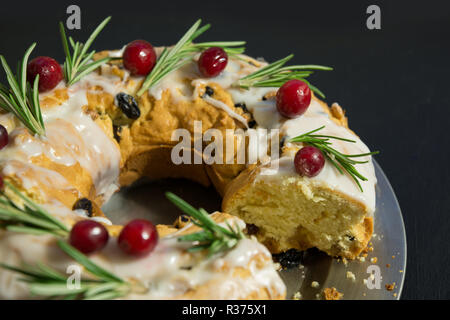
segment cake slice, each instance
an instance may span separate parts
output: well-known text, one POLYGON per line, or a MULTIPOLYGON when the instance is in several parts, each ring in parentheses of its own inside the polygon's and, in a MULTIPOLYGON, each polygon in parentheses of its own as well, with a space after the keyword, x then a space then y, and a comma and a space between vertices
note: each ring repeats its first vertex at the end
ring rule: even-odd
MULTIPOLYGON (((367 178, 367 181, 360 181, 362 190, 347 172, 341 173, 327 160, 323 169, 318 175, 312 178, 299 175, 294 169, 294 156, 303 144, 287 142, 282 147, 281 157, 263 165, 249 167, 227 186, 223 203, 223 210, 239 217, 248 223, 257 226, 256 237, 274 252, 281 252, 293 248, 301 250, 315 247, 331 255, 353 259, 365 248, 373 232, 373 215, 375 208, 375 186, 376 180, 370 156, 358 158, 368 163, 356 165, 356 169, 367 178)), ((327 105, 314 97, 307 112, 301 117, 284 122, 280 129, 285 141, 299 135, 324 126, 318 134, 334 136, 354 140, 355 144, 338 140, 332 140, 332 147, 345 154, 358 154, 371 152, 347 126, 347 121, 340 106, 335 103, 330 110, 327 105)))

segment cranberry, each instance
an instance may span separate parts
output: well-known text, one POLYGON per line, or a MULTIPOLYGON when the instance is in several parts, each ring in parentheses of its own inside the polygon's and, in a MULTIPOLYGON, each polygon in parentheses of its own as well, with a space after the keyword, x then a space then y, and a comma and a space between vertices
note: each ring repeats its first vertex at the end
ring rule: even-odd
POLYGON ((9 140, 8 133, 6 129, 3 125, 0 124, 0 150, 2 149, 8 144, 9 140))
POLYGON ((27 70, 27 78, 32 86, 36 77, 39 73, 39 82, 38 86, 39 92, 43 92, 48 91, 56 87, 59 82, 63 79, 63 72, 61 67, 57 61, 52 58, 44 56, 40 56, 35 58, 28 63, 27 70))
POLYGON ((297 173, 303 176, 312 177, 318 175, 323 168, 325 163, 325 159, 322 153, 318 148, 311 146, 305 146, 297 152, 295 156, 294 161, 295 168, 297 173))
POLYGON ((142 40, 135 40, 128 44, 125 49, 123 55, 123 63, 126 69, 130 71, 132 75, 147 75, 153 68, 156 62, 156 54, 154 49, 152 45, 146 41, 142 40))
POLYGON ((2 177, 0 175, 0 190, 3 190, 4 188, 4 182, 2 177))
POLYGON ((109 235, 105 227, 101 224, 95 221, 91 220, 84 220, 76 223, 72 228, 69 239, 70 244, 83 253, 88 254, 102 249, 108 243, 109 235))
POLYGON ((203 51, 198 61, 198 66, 200 71, 203 76, 208 78, 218 76, 225 68, 227 64, 228 60, 228 56, 226 52, 222 48, 218 47, 212 47, 203 51))
POLYGON ((137 219, 128 223, 122 230, 119 236, 118 241, 119 247, 126 253, 130 255, 137 256, 143 256, 149 254, 153 250, 156 245, 158 241, 158 234, 156 229, 154 225, 150 222, 146 220, 141 219, 137 219))
POLYGON ((281 86, 277 92, 276 103, 279 113, 285 117, 289 118, 293 118, 297 117, 301 115, 306 111, 310 104, 311 98, 311 92, 308 86, 305 82, 298 80, 294 79, 288 81, 281 86))

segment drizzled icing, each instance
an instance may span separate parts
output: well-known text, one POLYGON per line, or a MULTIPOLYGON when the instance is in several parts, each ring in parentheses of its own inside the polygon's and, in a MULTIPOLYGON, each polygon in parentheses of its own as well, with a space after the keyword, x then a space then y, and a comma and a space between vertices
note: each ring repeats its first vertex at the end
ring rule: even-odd
POLYGON ((11 142, 7 147, 0 152, 0 161, 3 165, 3 175, 15 175, 21 179, 25 188, 29 188, 35 185, 34 179, 41 182, 50 183, 59 188, 71 188, 58 172, 43 168, 33 164, 33 159, 43 154, 52 162, 66 166, 72 166, 78 164, 89 172, 92 179, 98 195, 103 195, 106 200, 117 188, 116 183, 119 174, 120 152, 118 148, 114 143, 89 115, 85 114, 82 107, 87 105, 87 90, 90 86, 99 85, 115 92, 120 90, 117 80, 108 81, 103 78, 100 82, 98 75, 90 74, 81 81, 73 86, 68 90, 69 98, 61 105, 42 109, 46 130, 46 137, 41 138, 31 135, 23 127, 19 127, 10 132, 11 142), (34 171, 33 179, 28 178, 23 174, 24 169, 34 171), (16 162, 22 163, 19 167, 16 162))
MULTIPOLYGON (((162 81, 155 86, 149 89, 149 93, 158 100, 162 98, 162 93, 167 90, 171 93, 171 97, 176 101, 185 100, 195 100, 199 95, 199 86, 211 83, 216 83, 229 92, 235 102, 241 102, 244 98, 248 100, 249 108, 253 115, 257 123, 264 127, 271 128, 278 119, 273 113, 273 109, 271 105, 261 99, 265 94, 277 88, 251 88, 247 90, 240 89, 235 87, 237 81, 241 78, 259 69, 248 62, 238 59, 230 59, 226 67, 219 76, 212 78, 202 78, 197 66, 198 56, 194 58, 193 63, 189 63, 165 76, 162 81)), ((222 102, 205 95, 203 99, 210 104, 228 113, 229 116, 244 124, 247 128, 247 120, 237 113, 232 110, 229 106, 222 102)), ((266 64, 259 62, 263 67, 266 64)))
POLYGON ((206 95, 203 98, 204 100, 215 107, 225 111, 232 117, 236 119, 242 123, 248 128, 248 124, 246 119, 242 116, 233 111, 229 106, 222 102, 218 100, 212 98, 206 95))

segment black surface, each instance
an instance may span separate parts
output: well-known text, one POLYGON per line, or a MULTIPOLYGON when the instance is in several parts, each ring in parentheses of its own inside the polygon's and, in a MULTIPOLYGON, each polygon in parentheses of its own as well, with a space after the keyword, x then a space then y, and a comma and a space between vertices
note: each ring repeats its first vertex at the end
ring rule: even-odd
MULTIPOLYGON (((213 24, 212 29, 202 36, 201 40, 248 40, 247 54, 265 57, 269 62, 293 52, 297 55, 292 62, 332 65, 335 71, 315 75, 311 80, 326 93, 328 102, 338 101, 348 112, 351 126, 371 148, 382 150, 377 159, 389 178, 397 194, 405 220, 408 244, 408 262, 403 299, 450 299, 450 261, 449 238, 450 225, 449 168, 449 106, 450 8, 442 1, 369 1, 297 1, 250 2, 238 1, 158 1, 133 2, 75 1, 82 8, 82 30, 71 33, 82 41, 106 15, 113 15, 113 19, 95 43, 95 49, 117 48, 134 39, 143 38, 157 45, 173 44, 198 17, 213 24), (371 31, 366 28, 366 9, 369 4, 380 4, 382 15, 382 30, 371 31)), ((63 56, 56 21, 66 20, 66 7, 74 1, 59 1, 57 5, 41 1, 8 3, 3 1, 0 20, 0 51, 13 65, 33 41, 39 42, 34 55, 50 55, 61 61, 63 56)))

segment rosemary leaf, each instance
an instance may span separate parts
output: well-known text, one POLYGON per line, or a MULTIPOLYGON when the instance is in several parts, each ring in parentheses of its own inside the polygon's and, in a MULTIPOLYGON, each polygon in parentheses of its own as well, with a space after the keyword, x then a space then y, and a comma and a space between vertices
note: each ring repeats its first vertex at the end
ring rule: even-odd
POLYGON ((58 245, 63 251, 79 263, 97 279, 93 280, 81 280, 78 287, 68 285, 69 281, 68 277, 49 267, 43 264, 39 264, 35 266, 25 265, 20 268, 0 263, 0 267, 20 274, 23 276, 20 280, 28 284, 31 294, 52 299, 58 298, 67 299, 112 299, 127 295, 131 285, 118 277, 100 267, 80 252, 62 240, 58 240, 58 245))
POLYGON ((325 71, 332 70, 332 68, 319 65, 302 65, 284 66, 288 61, 292 59, 294 55, 292 53, 286 57, 276 61, 258 70, 251 74, 239 79, 235 85, 244 89, 248 89, 251 87, 281 87, 286 82, 293 79, 303 80, 310 88, 314 92, 323 98, 325 98, 324 94, 314 86, 309 83, 305 78, 312 74, 316 70, 323 70, 325 71))
POLYGON ((7 180, 4 181, 5 189, 0 196, 0 221, 3 220, 8 222, 8 228, 18 230, 24 232, 28 230, 35 234, 40 233, 48 233, 55 235, 65 236, 68 234, 69 230, 63 223, 49 213, 42 207, 38 205, 17 189, 7 180), (14 194, 23 201, 23 207, 19 207, 7 194, 14 194), (15 227, 11 226, 12 223, 15 227))
POLYGON ((343 154, 337 150, 331 147, 330 139, 333 139, 353 143, 357 142, 354 140, 334 136, 313 134, 316 132, 321 130, 326 127, 324 126, 318 128, 293 138, 288 141, 293 142, 298 142, 310 145, 320 150, 328 161, 342 174, 346 171, 357 184, 361 192, 363 192, 363 190, 359 180, 364 181, 368 179, 358 172, 354 166, 357 164, 367 163, 369 161, 357 161, 350 158, 356 157, 371 156, 380 153, 377 151, 366 153, 349 155, 343 154))
POLYGON ((0 54, 0 61, 5 72, 9 88, 3 85, 0 85, 0 107, 5 110, 14 114, 31 133, 41 136, 45 136, 45 128, 38 97, 38 88, 39 76, 36 77, 32 88, 27 82, 27 69, 28 59, 32 51, 36 45, 34 42, 26 51, 17 68, 17 74, 15 77, 4 57, 0 54))
POLYGON ((101 65, 108 62, 113 59, 110 56, 96 61, 92 61, 92 58, 96 51, 94 50, 88 53, 90 47, 98 35, 110 20, 112 17, 108 17, 102 21, 92 33, 89 37, 86 43, 76 42, 70 37, 68 42, 63 23, 61 21, 59 24, 60 33, 63 47, 66 57, 63 67, 64 75, 68 86, 72 85, 77 82, 83 77, 95 70, 101 65), (72 48, 72 54, 70 49, 70 48, 72 48))
POLYGON ((204 209, 196 209, 180 198, 171 192, 167 192, 166 196, 169 200, 186 214, 190 215, 192 218, 190 221, 204 230, 191 234, 185 235, 178 237, 178 241, 194 242, 195 244, 188 251, 193 252, 207 250, 208 252, 208 256, 233 248, 244 236, 241 230, 237 226, 237 230, 234 230, 228 223, 226 229, 215 222, 204 209))
POLYGON ((58 240, 58 245, 65 253, 85 267, 89 272, 95 275, 102 280, 107 281, 113 281, 121 283, 125 281, 118 277, 94 263, 86 256, 66 242, 62 240, 58 240))
POLYGON ((165 48, 159 57, 153 69, 147 76, 137 94, 139 97, 150 88, 156 85, 168 74, 180 68, 186 64, 192 61, 196 53, 200 52, 206 48, 217 46, 223 48, 228 53, 232 55, 243 53, 246 49, 242 47, 236 48, 236 47, 245 45, 245 41, 211 42, 207 42, 194 44, 193 41, 211 27, 209 24, 200 27, 201 21, 199 18, 172 48, 165 48))

